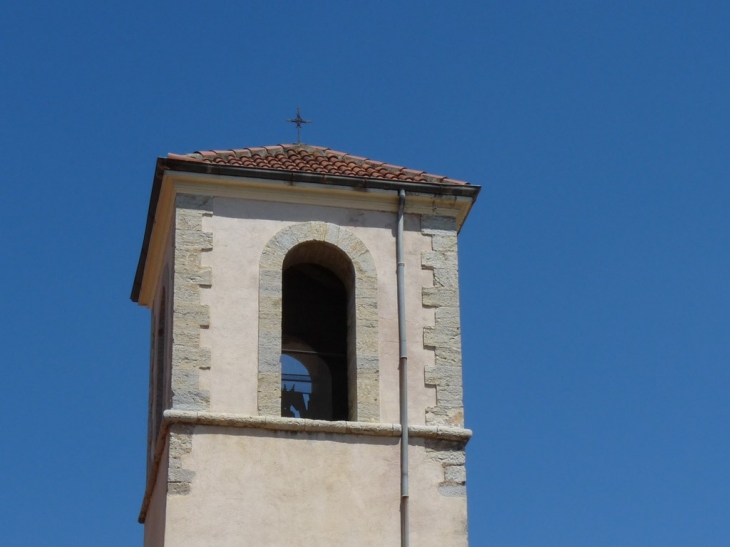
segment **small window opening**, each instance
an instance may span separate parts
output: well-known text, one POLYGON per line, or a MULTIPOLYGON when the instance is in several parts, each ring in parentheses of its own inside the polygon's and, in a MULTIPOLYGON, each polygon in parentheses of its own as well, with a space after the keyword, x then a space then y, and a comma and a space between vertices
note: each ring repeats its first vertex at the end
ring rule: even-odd
POLYGON ((282 334, 282 416, 327 420, 348 420, 348 365, 347 360, 348 338, 348 297, 345 285, 331 270, 317 264, 307 263, 298 263, 285 269, 283 273, 282 334))

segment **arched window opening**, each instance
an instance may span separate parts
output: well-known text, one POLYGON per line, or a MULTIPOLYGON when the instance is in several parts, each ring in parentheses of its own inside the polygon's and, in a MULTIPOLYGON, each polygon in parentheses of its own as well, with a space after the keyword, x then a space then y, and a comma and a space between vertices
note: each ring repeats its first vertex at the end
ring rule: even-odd
POLYGON ((347 420, 349 416, 349 382, 354 381, 354 374, 348 374, 348 333, 348 310, 350 302, 348 287, 340 277, 348 274, 351 264, 346 256, 337 249, 319 242, 308 242, 292 249, 285 259, 282 283, 282 415, 323 420, 347 420), (332 269, 339 270, 338 275, 332 269))
POLYGON ((330 372, 333 405, 331 419, 367 422, 378 422, 380 418, 379 384, 378 285, 375 263, 365 244, 346 228, 325 222, 303 222, 284 227, 269 240, 261 254, 259 274, 259 327, 257 408, 261 416, 281 416, 282 372, 281 355, 291 355, 303 360, 302 352, 308 351, 318 356, 330 372), (328 312, 322 307, 327 299, 312 299, 315 304, 292 303, 292 287, 296 285, 291 277, 305 277, 316 270, 325 271, 324 277, 335 278, 340 282, 324 283, 325 289, 330 286, 339 297, 329 299, 340 303, 332 307, 338 310, 334 315, 340 317, 335 328, 318 327, 327 336, 298 335, 293 326, 317 318, 317 323, 322 323, 320 316, 328 312), (319 345, 319 339, 334 338, 337 349, 331 351, 319 345), (292 313, 310 319, 290 320, 292 313), (299 311, 292 312, 292 306, 299 311))

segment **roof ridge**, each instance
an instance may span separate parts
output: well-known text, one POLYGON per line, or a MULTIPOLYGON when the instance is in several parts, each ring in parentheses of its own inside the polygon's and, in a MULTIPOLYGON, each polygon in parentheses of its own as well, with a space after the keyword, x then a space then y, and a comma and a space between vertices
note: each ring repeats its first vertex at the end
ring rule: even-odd
POLYGON ((294 143, 255 147, 200 151, 182 155, 171 153, 167 157, 171 159, 232 166, 295 172, 296 171, 375 179, 396 180, 437 184, 449 184, 466 185, 467 183, 439 175, 430 174, 426 172, 350 154, 329 148, 303 143, 294 143))

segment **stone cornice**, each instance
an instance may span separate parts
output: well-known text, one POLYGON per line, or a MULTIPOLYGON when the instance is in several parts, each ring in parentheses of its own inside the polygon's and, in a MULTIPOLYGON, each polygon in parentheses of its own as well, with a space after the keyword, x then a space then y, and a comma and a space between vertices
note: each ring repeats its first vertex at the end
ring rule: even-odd
MULTIPOLYGON (((257 416, 201 411, 166 410, 164 414, 164 422, 178 424, 260 429, 296 432, 347 434, 356 435, 392 437, 399 437, 401 433, 401 425, 394 423, 382 423, 316 420, 283 417, 257 416)), ((410 437, 452 441, 468 442, 472 435, 472 431, 468 429, 440 426, 408 425, 410 437)))

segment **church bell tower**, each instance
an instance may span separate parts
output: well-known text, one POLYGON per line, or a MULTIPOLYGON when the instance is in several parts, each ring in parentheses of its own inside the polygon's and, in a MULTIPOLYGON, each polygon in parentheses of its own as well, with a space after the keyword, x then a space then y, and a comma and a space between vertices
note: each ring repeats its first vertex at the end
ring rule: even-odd
POLYGON ((151 353, 146 483, 139 520, 144 524, 144 547, 346 547, 467 547, 465 448, 472 432, 464 428, 457 235, 479 192, 480 187, 315 146, 295 144, 166 156, 157 160, 143 243, 131 299, 151 311, 151 353))

